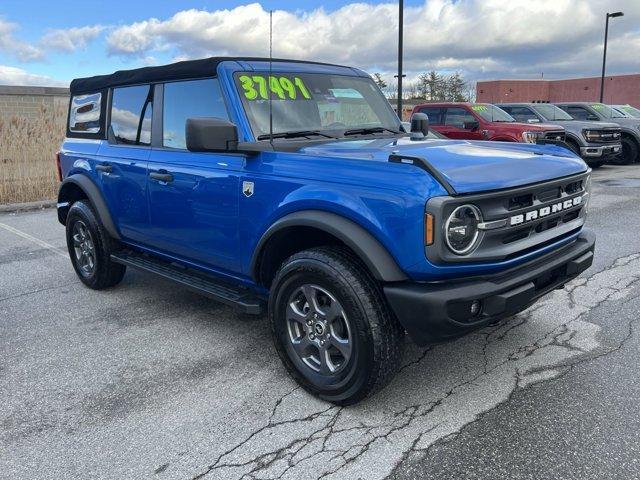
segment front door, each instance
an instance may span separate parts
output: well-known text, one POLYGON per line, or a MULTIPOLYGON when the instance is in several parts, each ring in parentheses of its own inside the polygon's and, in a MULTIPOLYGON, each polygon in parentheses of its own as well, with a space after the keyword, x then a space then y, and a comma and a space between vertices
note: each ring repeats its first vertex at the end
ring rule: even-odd
POLYGON ((484 140, 478 121, 466 108, 460 107, 448 107, 445 114, 443 130, 440 131, 449 138, 453 139, 484 140), (471 124, 476 123, 477 127, 471 129, 471 124))
POLYGON ((239 178, 244 167, 245 157, 239 154, 193 153, 186 150, 185 127, 187 118, 204 117, 228 118, 223 98, 216 78, 165 83, 159 90, 163 98, 162 125, 162 144, 152 149, 148 166, 148 184, 149 214, 151 229, 147 244, 164 253, 221 272, 238 270, 238 207, 241 191, 239 178))

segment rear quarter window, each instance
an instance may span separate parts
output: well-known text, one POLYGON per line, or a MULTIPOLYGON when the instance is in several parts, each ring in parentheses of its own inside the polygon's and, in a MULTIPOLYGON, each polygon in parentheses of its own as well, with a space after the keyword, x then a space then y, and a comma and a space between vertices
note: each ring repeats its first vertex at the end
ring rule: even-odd
POLYGON ((102 92, 88 94, 76 95, 71 98, 70 103, 68 131, 74 134, 98 134, 101 130, 103 119, 103 112, 102 103, 103 101, 102 92))

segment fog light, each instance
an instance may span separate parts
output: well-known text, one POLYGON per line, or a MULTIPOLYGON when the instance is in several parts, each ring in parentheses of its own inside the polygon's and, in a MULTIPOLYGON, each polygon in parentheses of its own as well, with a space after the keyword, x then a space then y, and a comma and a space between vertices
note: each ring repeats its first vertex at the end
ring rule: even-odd
POLYGON ((473 317, 475 317, 479 315, 481 311, 482 303, 478 300, 474 300, 476 301, 473 301, 470 308, 470 312, 473 317))

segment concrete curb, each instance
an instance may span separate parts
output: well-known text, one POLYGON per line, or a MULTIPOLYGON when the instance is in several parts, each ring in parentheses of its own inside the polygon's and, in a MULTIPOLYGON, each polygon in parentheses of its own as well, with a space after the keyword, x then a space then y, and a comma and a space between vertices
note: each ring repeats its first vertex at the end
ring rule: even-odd
POLYGON ((31 202, 21 203, 17 203, 0 205, 0 213, 9 213, 30 211, 44 209, 48 208, 52 208, 56 206, 56 200, 44 200, 42 201, 31 202))

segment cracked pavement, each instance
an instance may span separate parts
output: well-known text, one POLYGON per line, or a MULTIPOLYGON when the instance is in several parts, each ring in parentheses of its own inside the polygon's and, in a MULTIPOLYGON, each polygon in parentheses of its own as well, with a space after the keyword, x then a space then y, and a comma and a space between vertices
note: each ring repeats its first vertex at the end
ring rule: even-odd
MULTIPOLYGON (((129 271, 121 287, 97 294, 80 286, 67 259, 44 245, 0 227, 0 393, 4 402, 0 415, 0 478, 183 478, 188 479, 297 478, 640 478, 640 391, 637 353, 640 305, 639 167, 606 167, 595 173, 589 225, 598 235, 596 263, 585 275, 505 323, 480 330, 457 341, 421 349, 408 342, 402 369, 392 383, 376 396, 354 407, 340 408, 308 396, 286 375, 273 349, 266 321, 237 314, 226 307, 149 276, 129 271)), ((64 251, 64 235, 53 211, 0 215, 1 223, 64 251)))

